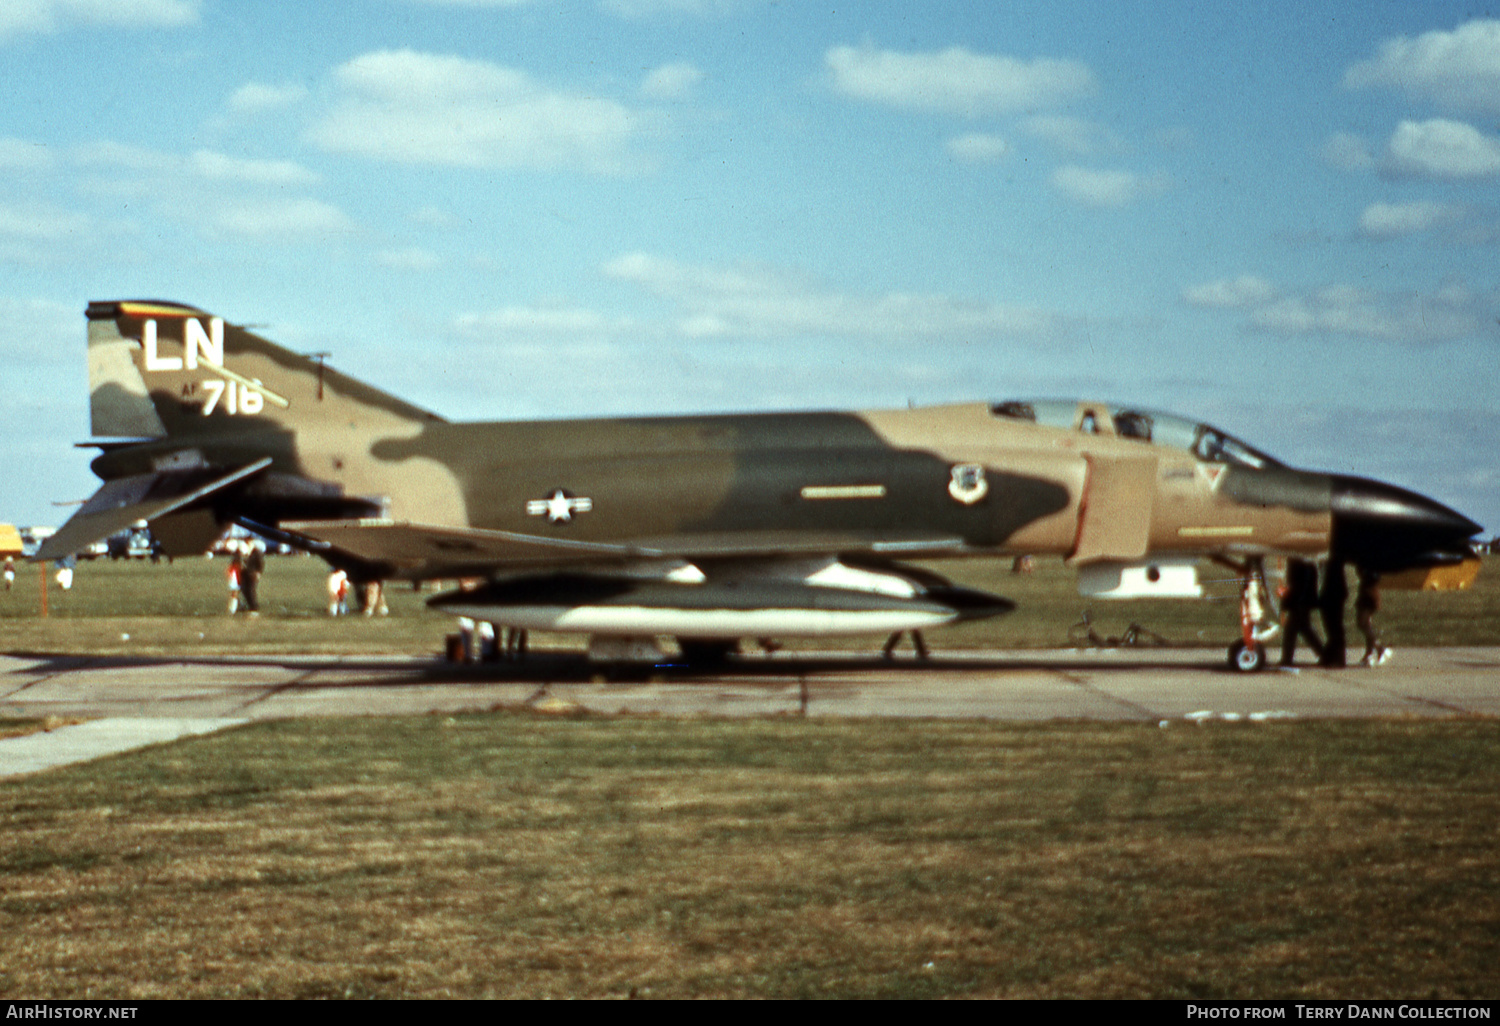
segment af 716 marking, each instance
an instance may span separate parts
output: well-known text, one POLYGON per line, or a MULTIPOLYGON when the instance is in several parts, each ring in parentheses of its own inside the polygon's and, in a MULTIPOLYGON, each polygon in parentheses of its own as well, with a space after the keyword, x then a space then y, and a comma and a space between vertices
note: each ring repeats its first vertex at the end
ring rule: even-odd
POLYGON ((289 401, 265 388, 259 380, 246 379, 223 366, 224 357, 223 320, 213 316, 206 333, 197 318, 183 319, 183 356, 164 357, 159 354, 158 324, 155 319, 146 319, 142 329, 143 371, 153 374, 196 370, 201 363, 222 376, 194 382, 182 391, 185 395, 195 391, 194 385, 200 384, 210 397, 202 405, 202 416, 208 417, 220 407, 229 415, 258 415, 267 401, 286 409, 289 401))

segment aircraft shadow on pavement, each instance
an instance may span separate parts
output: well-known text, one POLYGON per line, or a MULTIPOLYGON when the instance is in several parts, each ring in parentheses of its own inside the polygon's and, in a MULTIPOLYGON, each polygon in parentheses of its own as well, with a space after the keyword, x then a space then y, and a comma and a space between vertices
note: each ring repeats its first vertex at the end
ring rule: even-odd
POLYGON ((782 682, 798 678, 865 674, 875 678, 892 673, 934 679, 974 673, 1006 674, 1043 671, 1053 672, 1230 671, 1222 660, 1206 649, 1200 659, 1155 659, 1137 652, 1127 658, 1104 651, 1093 654, 1062 652, 998 656, 939 653, 927 660, 904 654, 888 660, 878 653, 738 655, 709 663, 694 663, 671 657, 659 662, 597 662, 578 652, 531 652, 525 659, 456 663, 440 658, 305 656, 258 656, 86 655, 55 653, 8 653, 27 660, 27 665, 9 671, 10 676, 46 677, 73 673, 165 667, 199 667, 219 673, 273 667, 309 676, 304 686, 325 688, 497 683, 700 683, 718 680, 782 682))

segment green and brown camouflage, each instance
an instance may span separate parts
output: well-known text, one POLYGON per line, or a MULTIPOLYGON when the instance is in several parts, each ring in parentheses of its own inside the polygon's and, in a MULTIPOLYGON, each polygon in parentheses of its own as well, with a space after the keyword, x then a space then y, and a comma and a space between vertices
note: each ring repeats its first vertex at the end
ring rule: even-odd
POLYGON ((361 579, 475 578, 514 581, 667 579, 686 585, 773 580, 801 599, 830 580, 823 569, 834 564, 876 575, 831 585, 911 600, 943 587, 902 566, 907 559, 1056 555, 1082 567, 1146 567, 1208 556, 1245 561, 1281 554, 1354 562, 1386 571, 1463 559, 1479 526, 1427 498, 1373 481, 1296 470, 1209 426, 1162 414, 1089 402, 982 402, 913 409, 455 424, 194 307, 159 300, 91 303, 87 311, 93 442, 103 450, 92 466, 106 484, 46 546, 41 558, 63 557, 138 520, 146 520, 168 553, 200 552, 232 521, 301 545, 361 579))

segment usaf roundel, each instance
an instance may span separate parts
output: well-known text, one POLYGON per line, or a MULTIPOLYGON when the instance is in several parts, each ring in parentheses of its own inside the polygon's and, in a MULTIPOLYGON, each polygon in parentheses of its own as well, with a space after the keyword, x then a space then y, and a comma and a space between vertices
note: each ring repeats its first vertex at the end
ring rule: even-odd
POLYGON ((550 523, 570 523, 576 514, 592 511, 592 502, 590 498, 577 496, 566 490, 558 488, 545 499, 528 501, 526 508, 527 513, 532 516, 546 516, 550 523))
POLYGON ((983 465, 967 463, 955 465, 951 468, 951 476, 947 491, 953 498, 964 505, 971 505, 978 502, 986 496, 989 488, 983 465))

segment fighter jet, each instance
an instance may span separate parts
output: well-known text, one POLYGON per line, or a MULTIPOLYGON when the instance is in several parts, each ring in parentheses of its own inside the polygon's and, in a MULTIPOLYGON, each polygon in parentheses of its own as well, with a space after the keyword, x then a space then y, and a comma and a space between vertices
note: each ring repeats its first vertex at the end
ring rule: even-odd
MULTIPOLYGON (((1241 582, 1242 610, 1253 608, 1267 557, 1295 556, 1383 573, 1472 563, 1471 541, 1480 525, 1423 495, 1369 479, 1296 469, 1205 423, 1098 402, 1019 401, 891 410, 476 423, 453 423, 192 306, 129 299, 88 305, 88 356, 95 472, 105 483, 35 558, 58 559, 143 519, 167 555, 201 553, 231 523, 317 554, 355 580, 466 581, 431 604, 455 614, 518 629, 580 632, 601 640, 676 637, 685 653, 720 657, 741 639, 889 633, 1002 614, 1014 606, 1004 598, 957 586, 910 561, 1054 555, 1079 569, 1081 591, 1112 596, 1200 595, 1195 566, 1207 556, 1233 567, 1241 582)), ((1266 663, 1246 614, 1230 662, 1247 671, 1266 663)))

